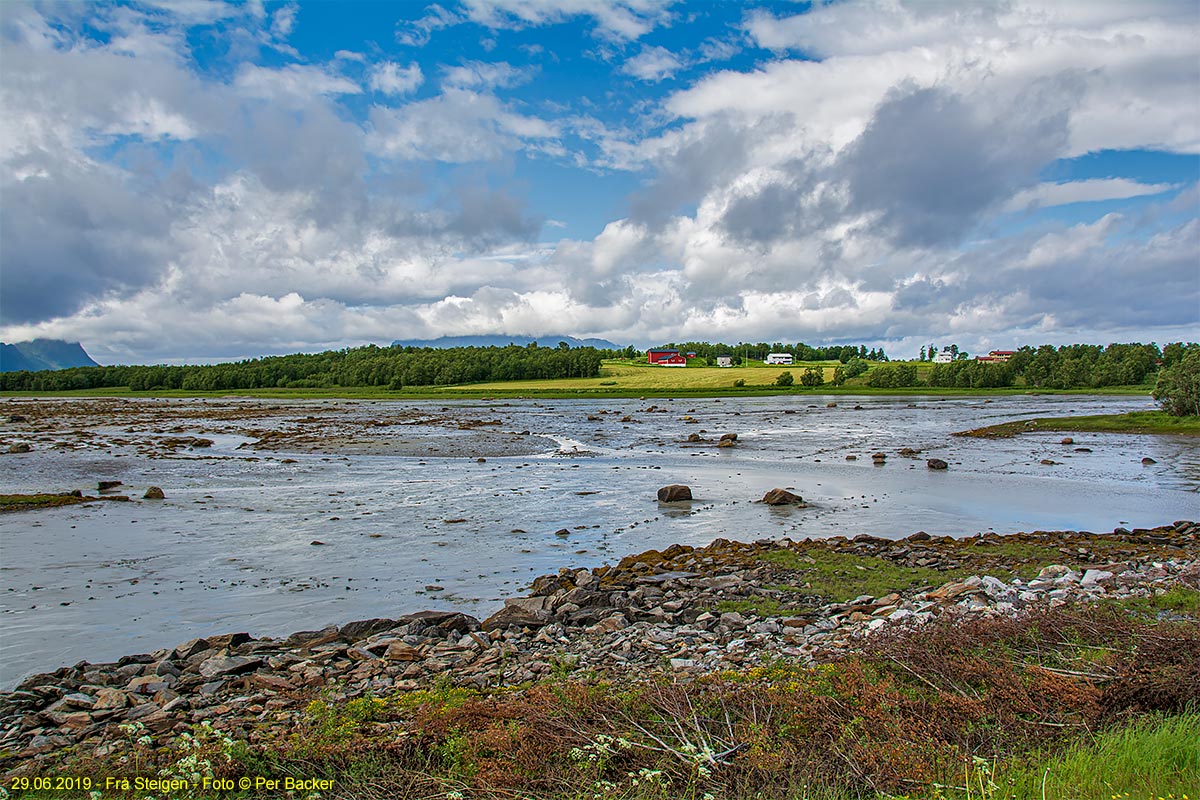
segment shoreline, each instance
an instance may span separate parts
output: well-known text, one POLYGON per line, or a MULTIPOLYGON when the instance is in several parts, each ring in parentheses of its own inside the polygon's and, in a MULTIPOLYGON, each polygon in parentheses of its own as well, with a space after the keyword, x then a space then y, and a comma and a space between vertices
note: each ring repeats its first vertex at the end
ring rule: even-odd
POLYGON ((820 396, 915 397, 1083 396, 1150 396, 1153 386, 1137 385, 1067 389, 1012 387, 977 389, 950 387, 917 386, 898 388, 877 388, 862 386, 781 387, 769 384, 740 387, 647 387, 637 388, 589 387, 572 390, 556 388, 503 389, 475 387, 469 383, 409 390, 393 390, 380 387, 338 387, 326 389, 264 389, 200 391, 190 390, 135 391, 124 388, 51 392, 0 391, 0 399, 169 399, 372 400, 469 400, 618 399, 668 399, 674 397, 691 399, 778 396, 816 397, 820 396))
POLYGON ((456 611, 424 611, 394 619, 368 619, 271 640, 239 632, 194 640, 146 654, 131 654, 108 664, 81 664, 27 677, 12 691, 0 693, 0 768, 12 776, 72 757, 102 758, 119 750, 119 725, 137 723, 154 736, 178 734, 204 721, 231 731, 258 729, 284 730, 319 695, 333 691, 340 700, 420 692, 443 680, 478 692, 518 687, 559 675, 600 675, 617 682, 659 676, 691 681, 726 670, 758 669, 780 658, 807 667, 856 649, 875 632, 925 625, 943 618, 1008 618, 1039 608, 1142 595, 1174 585, 1200 589, 1200 524, 1182 521, 1156 528, 1098 534, 1072 531, 988 534, 962 539, 916 534, 896 541, 868 535, 812 540, 763 540, 752 544, 718 540, 705 547, 675 546, 628 556, 615 566, 561 571, 534 579, 529 595, 507 598, 504 608, 482 621, 456 611))

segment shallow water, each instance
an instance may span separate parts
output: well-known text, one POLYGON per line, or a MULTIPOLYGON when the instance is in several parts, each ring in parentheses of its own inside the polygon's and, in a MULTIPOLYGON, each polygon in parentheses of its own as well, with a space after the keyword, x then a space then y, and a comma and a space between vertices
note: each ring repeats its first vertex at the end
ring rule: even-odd
MULTIPOLYGON (((1072 447, 1059 444, 1062 434, 1028 434, 1004 441, 954 438, 952 432, 1023 417, 1122 412, 1151 407, 1145 398, 1025 396, 993 399, 862 398, 788 397, 669 401, 337 402, 343 419, 374 419, 394 409, 450 409, 465 417, 501 419, 500 432, 530 431, 558 444, 541 455, 496 456, 494 435, 485 460, 370 454, 255 453, 239 448, 248 436, 217 433, 198 419, 195 431, 215 440, 213 447, 167 459, 140 458, 132 446, 32 453, 0 458, 0 488, 6 493, 95 487, 96 477, 121 479, 139 496, 147 484, 164 487, 166 501, 95 504, 0 516, 0 686, 13 686, 26 673, 170 646, 194 636, 241 630, 273 636, 363 618, 450 607, 485 616, 538 575, 566 566, 596 566, 642 550, 714 540, 870 534, 899 538, 916 531, 963 536, 989 530, 1071 529, 1101 531, 1195 518, 1200 507, 1200 447, 1188 438, 1075 433, 1072 447), (812 505, 805 509, 774 508, 751 502, 775 486, 794 489, 812 505), (658 486, 688 483, 697 499, 688 506, 660 506, 654 498, 658 486), (683 445, 689 432, 714 440, 724 431, 739 433, 737 448, 683 445), (950 462, 945 473, 926 469, 928 456, 950 462), (923 450, 915 459, 895 454, 902 446, 923 450), (888 452, 886 465, 873 466, 871 452, 888 452), (650 404, 670 410, 646 413, 650 404)), ((313 401, 288 405, 288 411, 323 413, 335 404, 313 401)), ((451 435, 440 429, 422 433, 436 440, 451 435)))

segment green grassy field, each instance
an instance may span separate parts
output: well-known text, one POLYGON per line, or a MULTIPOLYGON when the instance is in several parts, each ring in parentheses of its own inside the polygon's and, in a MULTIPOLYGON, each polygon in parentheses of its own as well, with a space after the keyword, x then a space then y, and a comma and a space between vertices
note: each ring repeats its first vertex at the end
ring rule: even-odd
POLYGON ((1168 434, 1200 436, 1200 417, 1175 417, 1160 411, 1146 411, 1121 414, 1047 418, 1015 421, 954 434, 976 438, 1008 438, 1027 432, 1047 431, 1062 432, 1100 432, 1150 434, 1168 434))
MULTIPOLYGON (((726 368, 693 365, 683 368, 666 368, 639 362, 613 360, 605 362, 598 377, 515 381, 415 387, 393 390, 380 386, 285 389, 280 388, 212 391, 166 390, 134 392, 125 387, 64 392, 3 392, 0 397, 224 397, 231 396, 304 399, 334 398, 355 399, 426 399, 535 398, 556 399, 587 397, 661 397, 682 396, 701 397, 812 394, 879 396, 1000 396, 1026 394, 1091 394, 1149 396, 1152 385, 1105 387, 1098 389, 1050 390, 1041 389, 1032 392, 1023 386, 993 389, 977 389, 919 386, 883 390, 863 385, 864 378, 855 378, 838 388, 829 384, 839 362, 801 362, 788 366, 770 366, 756 362, 746 366, 726 368), (810 389, 799 385, 800 377, 809 366, 821 368, 826 384, 810 389), (781 373, 790 371, 796 383, 788 388, 774 385, 781 373)), ((916 362, 919 378, 924 380, 932 366, 929 362, 916 362)))

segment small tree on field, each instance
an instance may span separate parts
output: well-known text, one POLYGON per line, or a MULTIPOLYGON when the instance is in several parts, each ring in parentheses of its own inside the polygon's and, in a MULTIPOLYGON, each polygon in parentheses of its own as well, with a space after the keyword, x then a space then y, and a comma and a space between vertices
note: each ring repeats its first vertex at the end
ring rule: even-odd
POLYGON ((835 369, 830 383, 834 386, 842 386, 846 380, 846 372, 844 368, 839 366, 835 369))
POLYGON ((775 385, 782 387, 792 386, 794 382, 794 378, 790 371, 785 371, 776 378, 775 385))
POLYGON ((865 360, 855 358, 847 363, 845 369, 845 378, 854 378, 868 371, 869 366, 865 360))
POLYGON ((1175 416, 1200 416, 1200 350, 1193 349, 1186 353, 1179 362, 1172 366, 1164 367, 1160 372, 1152 397, 1159 402, 1165 412, 1175 416))
POLYGON ((821 386, 824 382, 823 373, 823 369, 818 367, 810 367, 805 370, 801 377, 801 385, 807 387, 816 387, 821 386))

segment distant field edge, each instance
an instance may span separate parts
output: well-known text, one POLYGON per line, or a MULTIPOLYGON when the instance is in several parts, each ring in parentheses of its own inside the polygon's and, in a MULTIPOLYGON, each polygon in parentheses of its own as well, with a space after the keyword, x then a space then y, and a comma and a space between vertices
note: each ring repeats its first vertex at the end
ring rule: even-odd
POLYGON ((1042 431, 1065 432, 1099 432, 1171 435, 1200 436, 1200 417, 1175 417, 1160 411, 1142 411, 1120 414, 1040 418, 1014 421, 955 433, 954 435, 978 438, 1009 438, 1022 433, 1042 431))
POLYGON ((1149 388, 1144 386, 1121 386, 1059 390, 1051 389, 1000 388, 978 389, 920 386, 884 389, 860 386, 780 387, 771 385, 736 387, 654 387, 582 386, 578 388, 544 387, 529 381, 529 385, 496 387, 465 384, 392 390, 384 387, 333 387, 326 389, 297 389, 161 390, 133 391, 125 387, 63 391, 0 391, 0 398, 111 398, 222 398, 243 397, 277 399, 437 399, 580 399, 669 398, 674 397, 711 398, 774 396, 816 397, 821 396, 870 397, 981 397, 1063 395, 1149 396, 1149 388))

